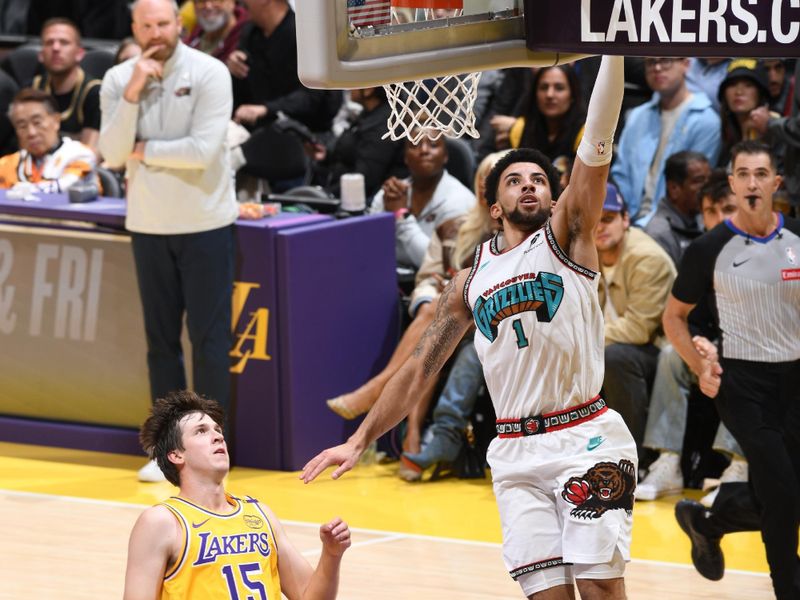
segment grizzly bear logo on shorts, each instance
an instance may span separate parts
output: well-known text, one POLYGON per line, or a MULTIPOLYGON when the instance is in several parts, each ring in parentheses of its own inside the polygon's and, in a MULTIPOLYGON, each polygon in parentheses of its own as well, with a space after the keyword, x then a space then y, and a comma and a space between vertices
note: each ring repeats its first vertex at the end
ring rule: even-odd
POLYGON ((618 509, 624 509, 630 513, 634 504, 633 494, 635 487, 635 468, 632 462, 624 459, 617 464, 610 462, 602 462, 595 465, 591 468, 581 477, 572 477, 566 483, 562 492, 562 497, 568 502, 577 506, 569 512, 573 516, 585 519, 600 518, 607 510, 618 509))

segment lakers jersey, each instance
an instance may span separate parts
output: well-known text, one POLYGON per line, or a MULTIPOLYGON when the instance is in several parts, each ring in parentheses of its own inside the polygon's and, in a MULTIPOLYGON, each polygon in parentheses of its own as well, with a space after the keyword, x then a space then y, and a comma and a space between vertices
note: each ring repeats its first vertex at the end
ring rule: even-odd
POLYGON ((465 284, 464 299, 476 323, 475 344, 498 419, 515 419, 557 411, 591 400, 599 393, 604 377, 604 346, 602 314, 597 297, 598 274, 571 261, 557 244, 548 220, 545 227, 532 234, 516 247, 501 250, 502 233, 478 247, 473 267, 465 284))
POLYGON ((174 564, 168 566, 164 579, 161 598, 165 599, 268 598, 281 598, 277 548, 269 520, 256 500, 248 497, 243 500, 226 494, 227 501, 234 510, 229 514, 216 514, 179 497, 172 497, 161 503, 174 514, 181 526, 183 537, 180 553, 174 564))

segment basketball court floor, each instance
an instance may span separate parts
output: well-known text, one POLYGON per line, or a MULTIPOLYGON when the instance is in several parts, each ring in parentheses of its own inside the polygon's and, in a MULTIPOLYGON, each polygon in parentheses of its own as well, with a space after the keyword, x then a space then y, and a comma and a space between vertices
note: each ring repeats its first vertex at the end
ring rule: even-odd
MULTIPOLYGON (((270 505, 284 523, 293 543, 315 564, 319 550, 318 525, 337 515, 348 521, 353 531, 353 545, 344 557, 339 599, 520 599, 522 593, 504 570, 500 550, 501 529, 489 480, 450 480, 412 485, 396 478, 396 465, 361 466, 337 482, 326 475, 309 485, 302 485, 297 473, 273 472, 235 467, 226 486, 234 494, 250 494, 270 505)), ((142 510, 177 491, 169 483, 143 484, 136 482, 136 472, 143 460, 137 457, 14 444, 0 443, 0 599, 44 598, 77 599, 122 597, 127 540, 131 527, 142 510)), ((707 582, 691 566, 688 539, 679 529, 672 515, 678 496, 636 505, 631 564, 627 573, 628 597, 634 600, 714 599, 757 600, 773 598, 763 548, 758 534, 745 533, 728 536, 723 541, 727 570, 722 582, 707 582)), ((698 498, 701 493, 689 490, 686 496, 698 498)))

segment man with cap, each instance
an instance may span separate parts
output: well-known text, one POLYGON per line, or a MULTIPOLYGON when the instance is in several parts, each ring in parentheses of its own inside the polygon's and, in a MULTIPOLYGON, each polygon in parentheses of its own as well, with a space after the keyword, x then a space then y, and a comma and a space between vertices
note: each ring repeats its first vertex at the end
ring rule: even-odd
POLYGON ((601 277, 599 289, 599 300, 605 319, 605 372, 603 394, 608 404, 622 415, 637 444, 641 446, 644 433, 651 386, 656 370, 661 334, 661 318, 676 272, 672 260, 654 240, 637 228, 630 228, 630 220, 624 200, 612 184, 608 184, 602 215, 595 231, 595 244, 599 255, 601 277))

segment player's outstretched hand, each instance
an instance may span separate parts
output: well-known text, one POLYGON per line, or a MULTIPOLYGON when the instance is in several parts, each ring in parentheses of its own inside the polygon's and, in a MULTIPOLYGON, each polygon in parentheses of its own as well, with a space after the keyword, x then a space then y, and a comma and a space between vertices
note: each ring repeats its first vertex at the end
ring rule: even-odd
POLYGON ((323 545, 323 551, 335 556, 342 556, 351 544, 351 536, 348 524, 338 517, 336 517, 328 523, 320 526, 319 534, 323 545))
POLYGON ((332 474, 332 479, 337 479, 355 465, 363 452, 357 449, 354 444, 349 441, 345 443, 325 450, 309 461, 303 468, 300 478, 304 483, 308 483, 315 479, 320 473, 330 466, 338 465, 338 467, 332 474))

